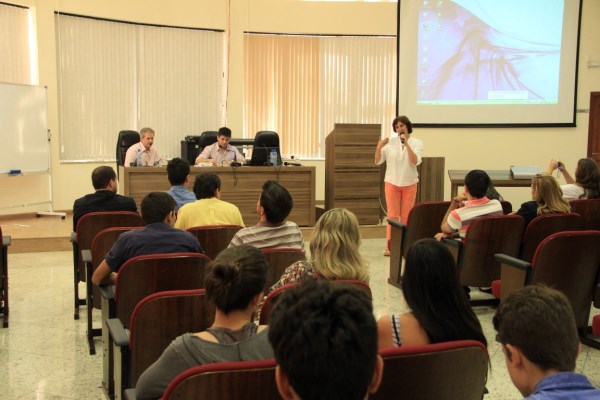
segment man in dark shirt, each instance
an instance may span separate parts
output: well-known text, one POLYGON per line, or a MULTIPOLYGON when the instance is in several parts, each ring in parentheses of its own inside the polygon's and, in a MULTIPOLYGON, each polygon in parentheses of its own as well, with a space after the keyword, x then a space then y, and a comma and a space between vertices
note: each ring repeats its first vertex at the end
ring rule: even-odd
POLYGON ((143 198, 141 205, 141 213, 146 225, 143 229, 129 231, 121 234, 102 262, 94 272, 92 278, 92 282, 97 285, 114 284, 119 269, 125 262, 134 257, 144 255, 166 253, 179 253, 186 252, 203 253, 197 238, 191 233, 174 228, 176 217, 175 208, 177 203, 167 192, 151 192, 143 198))
POLYGON ((96 167, 92 173, 92 182, 95 192, 75 200, 73 208, 73 231, 76 231, 77 223, 79 219, 85 214, 92 212, 107 211, 128 211, 137 212, 137 207, 133 198, 117 195, 118 183, 114 169, 108 166, 96 167))

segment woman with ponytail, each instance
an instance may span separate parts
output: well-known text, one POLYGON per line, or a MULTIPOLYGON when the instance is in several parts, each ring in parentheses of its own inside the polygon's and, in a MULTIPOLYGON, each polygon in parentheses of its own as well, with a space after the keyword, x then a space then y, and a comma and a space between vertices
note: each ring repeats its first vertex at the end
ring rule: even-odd
POLYGON ((175 339, 163 353, 161 357, 140 376, 136 386, 136 398, 141 399, 151 399, 160 398, 171 381, 180 373, 189 368, 199 365, 220 362, 267 359, 274 357, 268 338, 266 326, 259 326, 253 323, 251 318, 263 296, 263 290, 266 284, 267 260, 260 250, 248 245, 243 245, 228 248, 221 252, 212 263, 205 279, 206 299, 215 306, 215 316, 213 325, 204 331, 195 333, 187 333, 175 339))

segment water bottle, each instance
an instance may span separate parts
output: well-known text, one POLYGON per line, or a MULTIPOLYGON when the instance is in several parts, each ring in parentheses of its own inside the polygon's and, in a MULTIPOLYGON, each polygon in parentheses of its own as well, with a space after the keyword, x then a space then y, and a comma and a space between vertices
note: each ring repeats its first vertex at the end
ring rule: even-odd
POLYGON ((270 152, 270 159, 269 157, 270 162, 273 166, 277 166, 278 164, 277 149, 273 148, 272 148, 270 152))
POLYGON ((142 153, 140 148, 137 149, 136 162, 136 166, 142 166, 142 153))

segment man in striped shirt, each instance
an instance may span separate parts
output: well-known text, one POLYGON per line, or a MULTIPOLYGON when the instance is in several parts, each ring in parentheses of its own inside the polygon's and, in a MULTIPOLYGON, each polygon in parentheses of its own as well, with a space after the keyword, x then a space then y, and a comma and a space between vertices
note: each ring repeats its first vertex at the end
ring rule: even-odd
POLYGON ((264 183, 261 194, 257 203, 257 209, 260 219, 257 225, 239 230, 231 240, 229 247, 245 244, 260 248, 290 248, 304 251, 304 240, 301 231, 295 223, 286 220, 292 210, 293 204, 293 199, 287 189, 275 181, 269 180, 264 183))
POLYGON ((487 173, 481 170, 471 170, 465 177, 464 190, 463 194, 455 197, 452 201, 441 225, 441 232, 434 236, 438 240, 448 237, 459 237, 464 238, 470 223, 483 216, 490 216, 503 215, 501 203, 494 199, 490 200, 485 196, 491 181, 487 173))

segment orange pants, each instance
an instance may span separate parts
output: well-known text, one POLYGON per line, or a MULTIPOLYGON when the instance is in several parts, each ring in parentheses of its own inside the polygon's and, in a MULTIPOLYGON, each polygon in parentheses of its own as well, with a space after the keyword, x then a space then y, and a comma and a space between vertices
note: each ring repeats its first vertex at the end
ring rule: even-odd
MULTIPOLYGON (((417 184, 401 187, 385 182, 385 192, 387 208, 387 219, 392 220, 399 221, 406 224, 408 219, 408 214, 414 205, 417 191, 417 184)), ((391 239, 391 226, 388 225, 386 230, 387 248, 389 250, 391 239)))

